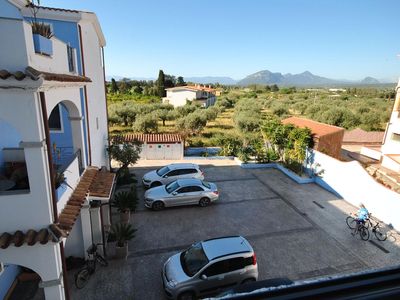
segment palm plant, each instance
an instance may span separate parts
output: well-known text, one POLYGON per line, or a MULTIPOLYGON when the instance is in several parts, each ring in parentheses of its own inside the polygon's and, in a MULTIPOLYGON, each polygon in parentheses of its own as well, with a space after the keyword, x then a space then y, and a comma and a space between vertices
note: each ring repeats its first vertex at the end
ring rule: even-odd
POLYGON ((118 223, 114 225, 113 225, 111 229, 111 240, 117 241, 116 242, 117 247, 123 247, 127 245, 127 242, 135 237, 135 233, 138 229, 133 228, 131 224, 128 224, 118 223))
POLYGON ((134 188, 133 186, 130 191, 122 191, 117 193, 114 197, 112 204, 116 207, 118 211, 122 213, 127 212, 131 212, 135 211, 138 203, 138 199, 134 188))

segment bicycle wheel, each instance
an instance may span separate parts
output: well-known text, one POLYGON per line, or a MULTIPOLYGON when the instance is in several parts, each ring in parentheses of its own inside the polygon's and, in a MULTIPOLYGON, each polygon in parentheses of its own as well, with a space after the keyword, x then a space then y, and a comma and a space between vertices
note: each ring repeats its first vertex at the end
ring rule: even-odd
POLYGON ((380 228, 378 226, 376 229, 375 227, 374 233, 376 237, 379 241, 385 241, 387 238, 387 234, 382 232, 380 228))
POLYGON ((364 225, 360 225, 359 232, 360 236, 362 240, 367 241, 369 238, 369 231, 364 225))
POLYGON ((349 228, 351 229, 355 229, 356 227, 357 222, 356 221, 353 217, 349 216, 346 219, 346 223, 349 228))
POLYGON ((98 254, 96 254, 96 259, 99 264, 104 267, 108 266, 108 263, 105 259, 105 258, 98 254))
POLYGON ((79 273, 75 274, 75 284, 78 289, 82 289, 87 283, 90 277, 90 273, 88 269, 86 267, 77 272, 79 273))

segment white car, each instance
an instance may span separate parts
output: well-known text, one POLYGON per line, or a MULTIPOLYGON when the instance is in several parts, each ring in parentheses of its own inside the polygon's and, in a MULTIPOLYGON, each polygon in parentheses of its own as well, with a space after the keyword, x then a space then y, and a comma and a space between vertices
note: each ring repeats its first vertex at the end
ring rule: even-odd
POLYGON ((204 178, 204 172, 200 169, 198 165, 190 163, 175 163, 163 167, 159 169, 151 171, 147 173, 143 176, 142 181, 143 185, 147 188, 151 188, 162 185, 165 185, 178 179, 193 178, 203 180, 204 178))

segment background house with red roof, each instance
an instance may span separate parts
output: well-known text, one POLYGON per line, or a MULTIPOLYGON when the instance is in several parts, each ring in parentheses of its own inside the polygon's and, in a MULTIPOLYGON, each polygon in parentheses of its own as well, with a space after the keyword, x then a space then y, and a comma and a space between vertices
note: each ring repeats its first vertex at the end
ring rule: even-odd
POLYGON ((341 150, 344 133, 345 130, 343 128, 326 124, 303 118, 295 117, 292 117, 282 120, 282 124, 291 124, 301 128, 309 128, 313 134, 314 144, 314 149, 329 155, 335 158, 339 159, 341 155, 341 150))
POLYGON ((183 106, 188 102, 193 102, 199 104, 204 107, 208 107, 215 104, 216 98, 216 90, 208 86, 203 86, 196 84, 197 85, 183 86, 170 88, 166 89, 167 96, 163 98, 163 103, 170 104, 176 107, 183 106))

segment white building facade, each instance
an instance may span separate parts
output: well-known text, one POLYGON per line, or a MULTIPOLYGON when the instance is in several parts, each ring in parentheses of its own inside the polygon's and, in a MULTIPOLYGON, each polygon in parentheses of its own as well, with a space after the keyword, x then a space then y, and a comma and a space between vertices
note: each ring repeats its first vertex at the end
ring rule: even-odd
POLYGON ((382 156, 382 166, 383 166, 396 172, 400 172, 400 79, 396 89, 396 97, 389 123, 388 123, 384 138, 383 144, 381 148, 382 156))
POLYGON ((386 168, 395 172, 400 172, 400 79, 396 88, 396 96, 394 105, 391 114, 389 122, 387 125, 381 148, 362 147, 360 152, 361 154, 372 158, 381 161, 381 165, 386 168))
POLYGON ((0 276, 0 298, 5 297, 10 289, 10 276, 5 276, 5 271, 12 270, 17 275, 20 267, 29 268, 41 277, 40 287, 44 289, 45 299, 68 299, 68 293, 65 289, 66 272, 65 257, 72 256, 85 257, 86 249, 94 242, 104 244, 104 228, 109 227, 109 207, 100 205, 108 202, 114 186, 114 175, 106 171, 109 167, 109 159, 107 155, 108 138, 103 53, 105 42, 96 14, 78 11, 43 7, 38 9, 37 21, 49 24, 54 36, 49 39, 32 35, 32 15, 24 0, 0 0, 0 134, 0 262, 8 267, 0 276))
POLYGON ((170 88, 166 89, 167 96, 163 98, 163 103, 172 105, 175 107, 184 106, 189 102, 193 102, 198 104, 204 107, 208 107, 215 104, 216 98, 216 90, 209 87, 198 85, 193 86, 185 86, 170 88))

